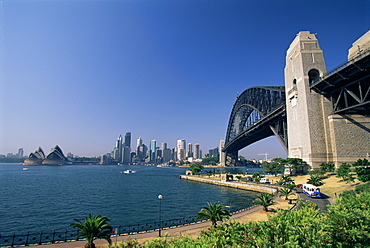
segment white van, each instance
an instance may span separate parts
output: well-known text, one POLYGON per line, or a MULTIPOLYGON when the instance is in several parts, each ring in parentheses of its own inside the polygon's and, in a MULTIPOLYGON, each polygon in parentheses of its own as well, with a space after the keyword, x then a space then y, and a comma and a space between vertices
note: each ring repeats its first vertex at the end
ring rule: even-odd
POLYGON ((303 192, 309 196, 310 197, 322 198, 321 197, 321 195, 320 188, 317 187, 311 184, 303 184, 302 186, 303 192))
POLYGON ((270 184, 269 179, 267 178, 261 178, 260 183, 270 184))

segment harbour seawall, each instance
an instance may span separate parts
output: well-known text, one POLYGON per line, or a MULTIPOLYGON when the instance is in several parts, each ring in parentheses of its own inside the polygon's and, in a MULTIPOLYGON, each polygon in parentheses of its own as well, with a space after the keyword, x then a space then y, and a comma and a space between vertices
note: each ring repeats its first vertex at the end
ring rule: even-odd
POLYGON ((223 186, 230 187, 247 190, 262 192, 270 193, 271 194, 275 194, 278 190, 277 188, 253 183, 232 182, 228 181, 221 181, 218 177, 217 179, 205 178, 200 177, 191 175, 180 175, 180 179, 190 180, 205 183, 213 184, 223 186))

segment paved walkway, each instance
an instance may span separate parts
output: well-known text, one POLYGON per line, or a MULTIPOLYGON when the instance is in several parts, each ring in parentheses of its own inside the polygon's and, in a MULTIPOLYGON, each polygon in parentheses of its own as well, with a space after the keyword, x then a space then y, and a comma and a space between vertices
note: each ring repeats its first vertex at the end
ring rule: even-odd
MULTIPOLYGON (((162 237, 165 233, 169 233, 169 237, 175 237, 190 231, 194 231, 190 235, 195 235, 200 234, 201 230, 208 228, 210 225, 210 221, 204 221, 206 222, 197 223, 184 226, 171 228, 167 228, 162 230, 162 237)), ((154 231, 152 232, 142 233, 129 235, 115 236, 112 237, 112 243, 119 242, 123 240, 136 239, 147 239, 151 238, 158 237, 158 231, 154 231)), ((83 247, 87 242, 83 240, 81 241, 76 241, 64 242, 52 244, 43 244, 41 248, 70 248, 83 247)), ((256 206, 251 208, 233 215, 231 216, 236 219, 244 216, 258 211, 263 208, 260 206, 256 206)), ((107 247, 107 241, 103 240, 96 240, 94 242, 97 248, 100 247, 107 247)))

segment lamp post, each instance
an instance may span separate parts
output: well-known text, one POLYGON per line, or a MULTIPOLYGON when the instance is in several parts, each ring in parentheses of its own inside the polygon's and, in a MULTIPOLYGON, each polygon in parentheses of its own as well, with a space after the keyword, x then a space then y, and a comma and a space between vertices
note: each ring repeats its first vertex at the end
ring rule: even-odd
POLYGON ((162 195, 158 195, 159 203, 159 225, 160 223, 159 230, 159 237, 161 237, 162 222, 161 209, 161 205, 162 195))

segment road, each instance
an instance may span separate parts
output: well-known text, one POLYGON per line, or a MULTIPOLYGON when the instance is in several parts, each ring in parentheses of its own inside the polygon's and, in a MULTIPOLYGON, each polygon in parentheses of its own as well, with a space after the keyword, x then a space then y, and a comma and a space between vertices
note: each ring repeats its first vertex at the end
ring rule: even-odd
POLYGON ((322 197, 320 198, 311 198, 306 195, 300 187, 297 191, 298 196, 303 199, 309 201, 313 202, 313 203, 317 204, 320 210, 320 212, 324 212, 327 211, 327 205, 331 205, 331 198, 328 196, 322 193, 322 197))

